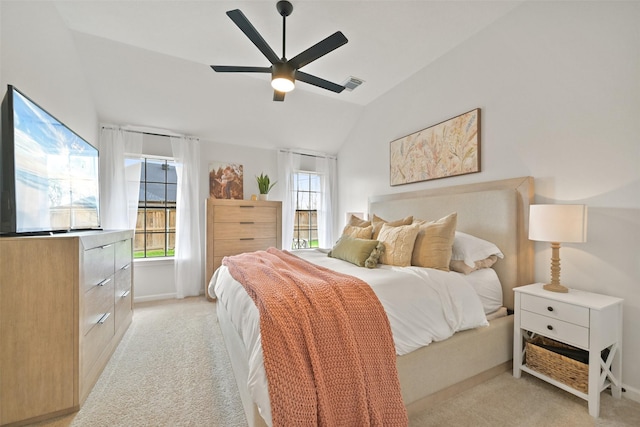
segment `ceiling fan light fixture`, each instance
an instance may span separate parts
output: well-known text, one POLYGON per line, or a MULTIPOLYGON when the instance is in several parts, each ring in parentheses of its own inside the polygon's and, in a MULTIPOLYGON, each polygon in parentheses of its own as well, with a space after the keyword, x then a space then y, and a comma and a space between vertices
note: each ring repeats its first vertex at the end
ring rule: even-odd
POLYGON ((292 91, 295 86, 294 82, 287 77, 274 77, 271 82, 271 86, 277 91, 286 93, 292 91))
POLYGON ((277 91, 286 93, 292 91, 295 86, 295 69, 289 66, 286 62, 281 62, 283 63, 273 64, 273 68, 271 86, 277 91))

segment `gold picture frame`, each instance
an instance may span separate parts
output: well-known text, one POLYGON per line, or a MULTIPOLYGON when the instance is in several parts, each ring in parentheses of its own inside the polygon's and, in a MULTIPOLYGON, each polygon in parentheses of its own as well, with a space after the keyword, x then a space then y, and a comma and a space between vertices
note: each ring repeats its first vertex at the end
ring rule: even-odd
POLYGON ((390 143, 390 185, 393 186, 480 172, 480 107, 427 128, 395 140, 390 143))

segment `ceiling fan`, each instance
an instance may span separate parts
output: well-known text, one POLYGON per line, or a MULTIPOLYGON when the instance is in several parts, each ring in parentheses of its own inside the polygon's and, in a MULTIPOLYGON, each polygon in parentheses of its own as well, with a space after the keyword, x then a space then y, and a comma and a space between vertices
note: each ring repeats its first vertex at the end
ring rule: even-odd
POLYGON ((285 48, 286 26, 286 17, 292 13, 293 7, 289 1, 278 1, 276 5, 277 10, 283 19, 282 56, 280 59, 242 12, 238 9, 228 11, 227 14, 232 20, 265 56, 272 65, 268 67, 236 66, 222 66, 212 65, 213 70, 217 72, 271 73, 272 77, 271 85, 274 89, 273 101, 284 101, 285 93, 294 89, 296 80, 338 93, 346 88, 343 86, 303 72, 299 69, 347 43, 347 39, 342 32, 338 31, 287 61, 285 48))

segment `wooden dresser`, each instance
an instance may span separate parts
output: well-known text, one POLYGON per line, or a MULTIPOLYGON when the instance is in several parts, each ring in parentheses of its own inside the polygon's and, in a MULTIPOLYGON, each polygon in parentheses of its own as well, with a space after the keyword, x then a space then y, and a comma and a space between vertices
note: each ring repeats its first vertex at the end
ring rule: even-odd
POLYGON ((282 201, 257 201, 208 198, 206 204, 206 272, 205 291, 214 272, 220 265, 223 257, 251 251, 264 250, 270 247, 281 248, 282 234, 282 201))
POLYGON ((57 416, 78 410, 88 395, 131 322, 133 310, 132 265, 132 230, 72 233, 40 237, 0 237, 0 425, 20 425, 57 416))

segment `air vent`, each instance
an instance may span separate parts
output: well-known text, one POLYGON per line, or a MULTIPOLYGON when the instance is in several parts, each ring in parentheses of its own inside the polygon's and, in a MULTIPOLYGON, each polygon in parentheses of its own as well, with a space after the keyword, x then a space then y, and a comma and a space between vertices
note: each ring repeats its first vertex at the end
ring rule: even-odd
POLYGON ((351 76, 346 81, 342 83, 346 90, 351 91, 352 91, 363 83, 364 83, 364 80, 351 76))

